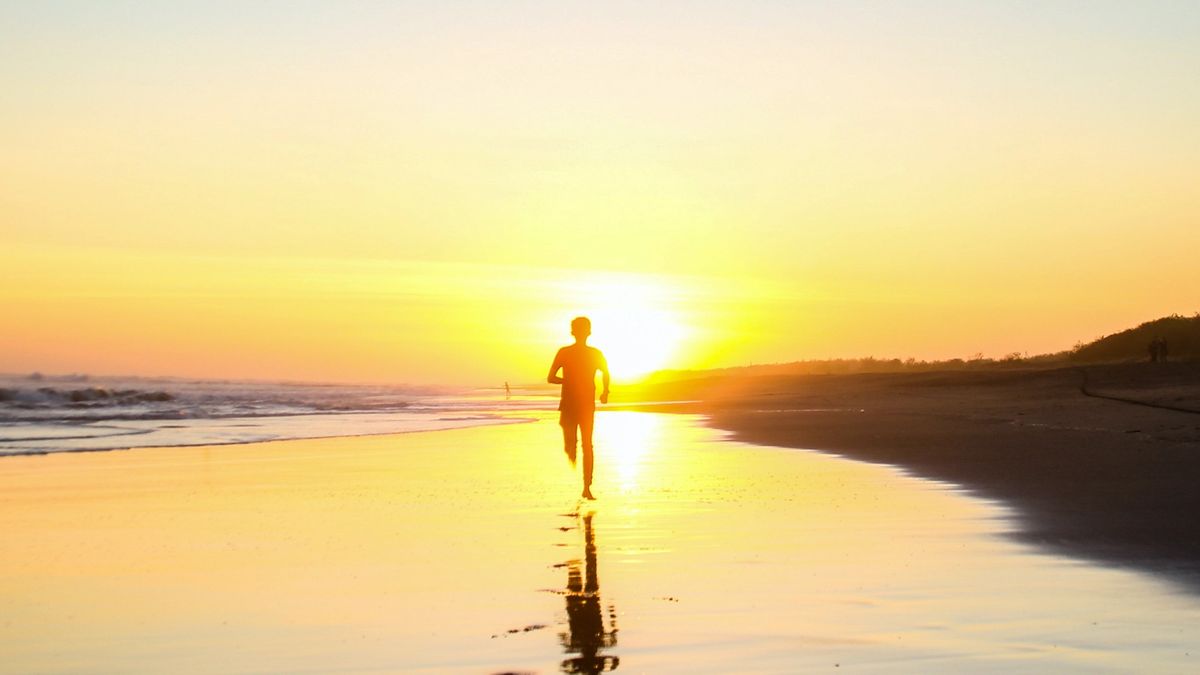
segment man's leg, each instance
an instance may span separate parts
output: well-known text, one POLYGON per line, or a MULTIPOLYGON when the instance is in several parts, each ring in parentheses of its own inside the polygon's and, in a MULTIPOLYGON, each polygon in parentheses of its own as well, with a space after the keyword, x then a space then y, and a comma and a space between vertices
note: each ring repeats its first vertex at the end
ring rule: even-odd
POLYGON ((564 450, 572 466, 574 466, 576 461, 576 453, 577 439, 576 435, 577 421, 565 411, 560 413, 560 425, 563 431, 564 445, 564 450))
POLYGON ((585 495, 590 494, 590 486, 592 482, 594 457, 593 446, 594 410, 584 410, 579 417, 579 426, 582 437, 583 453, 583 479, 585 495))

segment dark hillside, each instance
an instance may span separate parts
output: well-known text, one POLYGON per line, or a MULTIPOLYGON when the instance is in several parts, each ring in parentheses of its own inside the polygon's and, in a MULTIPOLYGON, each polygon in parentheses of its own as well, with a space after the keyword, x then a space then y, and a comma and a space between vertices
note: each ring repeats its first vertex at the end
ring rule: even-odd
MULTIPOLYGON (((810 360, 787 363, 763 364, 704 370, 663 370, 652 374, 637 385, 647 393, 658 392, 653 396, 680 396, 691 399, 697 391, 725 391, 731 381, 752 379, 761 383, 774 378, 810 378, 804 381, 816 382, 818 377, 853 376, 864 382, 871 380, 867 375, 977 372, 985 374, 1012 371, 1019 374, 1026 371, 1070 368, 1076 365, 1144 362, 1150 360, 1149 346, 1156 337, 1165 340, 1168 349, 1167 362, 1200 362, 1200 313, 1190 317, 1174 315, 1146 322, 1134 328, 1100 338, 1069 351, 1031 356, 1015 352, 996 359, 977 354, 971 358, 939 361, 925 361, 875 358, 810 360)), ((989 374, 988 381, 998 381, 989 374)))
POLYGON ((1149 345, 1157 336, 1165 339, 1168 349, 1168 360, 1191 360, 1200 359, 1200 314, 1190 317, 1173 315, 1144 323, 1134 328, 1100 338, 1077 349, 1071 356, 1072 361, 1083 362, 1142 361, 1149 360, 1149 345))

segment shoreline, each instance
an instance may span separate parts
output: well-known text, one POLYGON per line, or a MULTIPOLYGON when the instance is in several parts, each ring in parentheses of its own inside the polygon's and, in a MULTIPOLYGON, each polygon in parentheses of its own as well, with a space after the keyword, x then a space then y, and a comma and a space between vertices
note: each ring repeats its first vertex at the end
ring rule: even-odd
MULTIPOLYGON (((537 421, 535 417, 510 416, 506 414, 499 414, 494 418, 439 420, 450 422, 473 422, 469 424, 458 424, 446 426, 424 426, 416 428, 396 429, 358 433, 345 433, 287 436, 273 438, 236 440, 210 440, 165 444, 134 445, 114 447, 92 447, 53 449, 30 449, 14 451, 4 451, 0 447, 0 463, 6 458, 42 456, 68 454, 119 452, 134 450, 236 446, 295 441, 382 436, 453 430, 457 429, 527 423, 537 421)), ((143 435, 156 431, 151 429, 128 435, 143 435)), ((95 437, 81 436, 61 440, 89 439, 95 437)), ((540 413, 535 410, 524 410, 520 413, 540 413)), ((333 416, 339 413, 322 413, 326 416, 333 416)), ((258 418, 223 418, 228 419, 262 419, 258 418)), ((102 436, 99 438, 110 438, 113 436, 102 436)))
POLYGON ((816 450, 858 460, 899 467, 918 477, 953 483, 974 495, 1012 506, 1016 515, 1014 539, 1069 557, 1156 573, 1181 584, 1192 593, 1200 593, 1200 493, 1200 414, 1195 413, 1200 396, 1200 364, 1171 364, 1174 368, 1150 369, 1141 364, 1089 367, 1082 387, 1077 368, 1029 371, 734 378, 691 384, 704 403, 673 410, 705 413, 711 426, 731 432, 734 439, 756 444, 816 450))
MULTIPOLYGON (((726 377, 671 384, 637 394, 658 394, 658 400, 610 404, 597 410, 703 414, 707 425, 730 432, 732 439, 765 446, 806 449, 900 468, 914 476, 953 484, 976 496, 1005 503, 1014 510, 1014 539, 1062 555, 1161 574, 1200 594, 1200 524, 1189 517, 1200 508, 1200 369, 1200 365, 1181 363, 1163 367, 1134 364, 1036 370, 748 377, 726 377)), ((322 439, 348 439, 531 422, 535 417, 502 418, 448 427, 251 440, 5 453, 0 458, 103 453, 119 450, 236 446, 322 439)))

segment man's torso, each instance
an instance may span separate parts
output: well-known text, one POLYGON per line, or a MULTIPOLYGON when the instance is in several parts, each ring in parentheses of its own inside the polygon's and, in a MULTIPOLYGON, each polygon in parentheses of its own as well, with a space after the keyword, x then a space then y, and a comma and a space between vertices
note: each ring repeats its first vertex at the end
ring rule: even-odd
POLYGON ((603 363, 603 357, 598 349, 584 345, 570 345, 561 349, 559 353, 562 366, 561 409, 589 406, 594 406, 595 398, 595 375, 603 363))

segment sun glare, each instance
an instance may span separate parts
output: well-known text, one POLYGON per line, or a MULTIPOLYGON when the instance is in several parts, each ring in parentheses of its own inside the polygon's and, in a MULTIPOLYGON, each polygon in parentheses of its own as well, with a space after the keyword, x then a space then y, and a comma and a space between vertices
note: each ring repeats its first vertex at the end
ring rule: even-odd
POLYGON ((668 367, 682 337, 682 329, 668 314, 644 305, 636 305, 609 312, 596 312, 593 321, 596 327, 593 342, 603 349, 608 360, 613 377, 622 380, 634 379, 660 369, 668 367))
POLYGON ((657 370, 673 367, 686 338, 687 328, 672 306, 673 291, 662 282, 649 278, 622 277, 598 279, 571 285, 572 298, 586 298, 586 305, 579 305, 575 313, 587 316, 592 320, 593 334, 590 343, 605 352, 613 379, 627 381, 636 379, 657 370))
POLYGON ((633 412, 615 412, 605 414, 602 424, 598 427, 597 438, 615 471, 616 482, 622 492, 630 492, 636 490, 640 473, 653 456, 653 448, 659 446, 663 432, 662 420, 659 416, 633 412))

